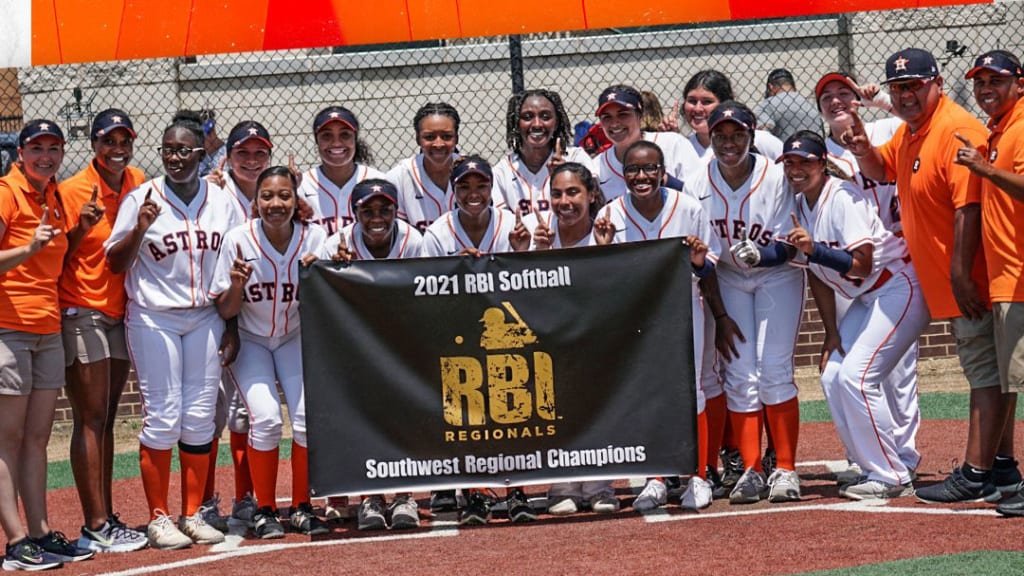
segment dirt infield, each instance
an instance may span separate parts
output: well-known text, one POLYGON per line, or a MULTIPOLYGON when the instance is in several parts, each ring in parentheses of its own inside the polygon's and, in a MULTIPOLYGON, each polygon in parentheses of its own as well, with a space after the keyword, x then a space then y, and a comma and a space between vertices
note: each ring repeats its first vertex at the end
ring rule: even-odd
MULTIPOLYGON (((788 504, 761 504, 739 507, 720 500, 700 513, 683 512, 676 503, 643 516, 627 509, 636 489, 624 481, 618 485, 624 511, 607 517, 583 514, 562 518, 545 516, 531 525, 513 525, 498 516, 485 528, 456 528, 453 513, 426 520, 418 531, 359 533, 351 520, 334 525, 333 533, 313 541, 295 534, 269 544, 232 535, 225 544, 174 552, 149 550, 123 555, 107 555, 63 569, 68 574, 217 574, 238 575, 284 570, 306 574, 374 574, 388 573, 439 574, 622 574, 691 572, 705 574, 786 574, 973 550, 1024 550, 1024 522, 998 517, 990 504, 938 506, 920 504, 912 498, 896 499, 880 507, 840 500, 831 470, 841 455, 839 442, 830 423, 802 424, 798 468, 803 484, 803 502, 788 504)), ((930 420, 923 422, 918 445, 924 455, 918 487, 942 480, 960 454, 966 432, 965 422, 930 420)), ((117 481, 114 500, 125 521, 139 527, 146 521, 144 500, 138 479, 117 481)), ((73 488, 50 492, 51 519, 55 528, 77 535, 80 511, 73 488)), ((232 493, 230 470, 218 473, 218 487, 223 495, 232 493)), ((286 494, 289 477, 287 463, 282 463, 279 494, 286 494)), ((172 502, 179 489, 176 476, 171 485, 172 502)), ((545 487, 532 487, 527 492, 539 496, 545 487)))

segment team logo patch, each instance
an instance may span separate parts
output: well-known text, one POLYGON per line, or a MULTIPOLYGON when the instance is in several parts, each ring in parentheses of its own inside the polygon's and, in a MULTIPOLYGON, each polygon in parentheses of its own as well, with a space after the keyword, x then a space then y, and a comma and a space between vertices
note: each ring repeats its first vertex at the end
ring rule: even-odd
POLYGON ((913 165, 912 171, 913 173, 917 173, 920 167, 920 158, 918 157, 919 158, 915 158, 913 165))
POLYGON ((993 164, 996 160, 998 156, 998 148, 994 148, 990 151, 989 158, 989 162, 993 164))

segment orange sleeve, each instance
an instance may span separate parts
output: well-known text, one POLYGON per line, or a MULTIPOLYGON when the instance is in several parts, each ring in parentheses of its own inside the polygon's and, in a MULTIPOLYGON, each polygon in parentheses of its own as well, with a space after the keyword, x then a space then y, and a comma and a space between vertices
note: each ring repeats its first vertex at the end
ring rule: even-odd
POLYGON ((970 140, 975 147, 984 150, 987 146, 987 134, 979 121, 978 127, 968 126, 958 128, 947 137, 943 147, 939 152, 942 156, 938 161, 947 163, 948 177, 950 188, 950 196, 955 210, 970 204, 980 204, 981 200, 982 178, 972 173, 967 167, 955 163, 956 154, 962 144, 953 134, 958 134, 970 140))
MULTIPOLYGON (((0 223, 6 228, 10 225, 17 211, 17 207, 14 199, 13 192, 3 179, 0 179, 0 223)), ((0 244, 3 240, 2 235, 0 237, 0 244)))

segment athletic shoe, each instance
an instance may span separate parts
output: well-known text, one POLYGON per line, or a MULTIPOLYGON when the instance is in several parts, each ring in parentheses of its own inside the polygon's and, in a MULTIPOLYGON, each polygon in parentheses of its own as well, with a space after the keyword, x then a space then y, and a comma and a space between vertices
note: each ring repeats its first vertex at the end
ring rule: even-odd
POLYGON ((455 490, 444 490, 442 491, 434 491, 431 493, 430 506, 431 511, 435 512, 448 511, 452 511, 457 509, 458 503, 455 490))
POLYGON ((268 506, 256 510, 252 518, 254 534, 260 539, 278 539, 285 537, 285 530, 278 517, 278 514, 268 506))
POLYGON ((357 516, 358 520, 357 528, 362 531, 369 530, 383 530, 387 528, 384 512, 385 507, 383 498, 378 495, 374 495, 363 498, 359 507, 357 516))
POLYGON ((525 493, 520 489, 513 489, 506 499, 508 517, 512 522, 519 523, 529 522, 537 520, 537 515, 529 504, 525 493))
POLYGON ((341 496, 337 497, 328 497, 325 509, 325 518, 330 521, 333 520, 343 520, 351 517, 351 513, 348 496, 341 496))
POLYGON ((178 522, 179 530, 191 539, 194 543, 203 545, 216 544, 224 541, 224 534, 206 522, 205 517, 207 512, 203 506, 201 506, 192 516, 180 516, 178 522))
POLYGON ((85 526, 81 527, 81 535, 77 542, 77 547, 98 552, 112 552, 117 553, 134 551, 146 547, 147 543, 146 535, 121 523, 116 515, 112 515, 98 530, 92 530, 85 526))
POLYGON ((710 506, 713 496, 713 487, 712 483, 697 476, 692 476, 689 481, 686 489, 681 498, 681 508, 694 511, 710 506))
POLYGON ((942 483, 929 486, 918 489, 916 493, 918 500, 925 503, 991 502, 996 502, 1001 498, 1001 494, 991 482, 974 482, 967 479, 960 467, 956 467, 952 472, 942 483))
POLYGON ((743 474, 736 483, 729 495, 730 504, 746 504, 758 502, 765 497, 767 491, 766 480, 764 474, 750 467, 743 474))
POLYGON ((552 504, 549 505, 547 509, 548 514, 559 516, 570 515, 578 512, 578 506, 576 500, 571 497, 565 497, 552 504))
POLYGON ((653 478, 648 480, 644 488, 641 492, 634 500, 632 504, 633 510, 640 512, 652 510, 664 505, 667 503, 667 486, 660 480, 653 478))
POLYGON ((45 553, 57 560, 64 562, 77 562, 91 559, 95 556, 95 552, 91 550, 80 548, 70 542, 62 532, 56 531, 52 531, 40 538, 31 538, 32 541, 45 553))
POLYGON ((258 507, 256 500, 251 493, 246 493, 242 499, 233 501, 232 512, 227 521, 228 527, 253 527, 255 513, 258 507))
POLYGON ((63 562, 46 553, 30 539, 26 537, 15 543, 6 545, 5 554, 2 565, 3 570, 8 571, 22 570, 27 571, 38 571, 63 567, 63 562))
POLYGON ((914 494, 913 484, 896 485, 877 480, 866 479, 858 483, 846 486, 840 490, 840 496, 856 501, 871 500, 884 500, 893 498, 906 497, 914 494))
MULTIPOLYGON (((1005 516, 1024 516, 1024 491, 1018 490, 1018 492, 1011 496, 1001 501, 996 508, 997 512, 1005 516)), ((1023 486, 1018 486, 1018 488, 1022 488, 1023 486)))
POLYGON ((181 532, 170 517, 165 511, 159 509, 154 511, 157 517, 148 524, 147 531, 147 536, 149 543, 152 548, 167 550, 172 550, 186 548, 192 545, 192 539, 188 536, 181 532))
POLYGON ((798 475, 793 471, 778 468, 768 477, 769 493, 768 501, 774 503, 783 502, 798 501, 801 499, 800 488, 800 480, 798 475))
POLYGON ((721 484, 725 487, 729 489, 734 487, 744 473, 746 469, 742 458, 738 449, 736 450, 730 450, 723 448, 720 453, 720 458, 723 465, 723 471, 721 480, 721 484))
POLYGON ((203 510, 204 520, 208 525, 224 533, 228 532, 229 522, 229 516, 221 515, 219 509, 220 499, 219 494, 215 494, 211 499, 203 503, 200 509, 203 510))
POLYGON ((777 466, 777 455, 774 448, 768 448, 765 453, 762 459, 762 469, 764 474, 769 477, 773 474, 777 466))
POLYGON ((860 466, 856 463, 850 462, 846 470, 843 471, 836 474, 836 481, 838 485, 854 484, 858 483, 864 479, 864 475, 860 466))
POLYGON ((591 498, 590 503, 591 509, 594 513, 601 514, 612 514, 619 511, 621 505, 619 500, 613 496, 609 495, 598 495, 591 498))
POLYGON ((997 460, 992 469, 991 482, 995 486, 1002 496, 1012 495, 1017 493, 1019 486, 1022 481, 1022 476, 1018 466, 1018 461, 1014 460, 1009 461, 1004 464, 997 460))
POLYGON ((408 494, 398 494, 394 499, 389 508, 390 512, 391 520, 390 524, 392 529, 407 529, 418 528, 420 524, 417 502, 408 494))
POLYGON ((466 507, 462 511, 460 516, 459 525, 482 525, 488 523, 491 517, 491 504, 488 498, 482 492, 473 492, 469 497, 466 507))
POLYGON ((290 515, 290 523, 293 529, 303 534, 310 536, 315 536, 328 533, 330 530, 321 519, 316 516, 310 503, 308 502, 303 502, 295 509, 293 509, 290 515))

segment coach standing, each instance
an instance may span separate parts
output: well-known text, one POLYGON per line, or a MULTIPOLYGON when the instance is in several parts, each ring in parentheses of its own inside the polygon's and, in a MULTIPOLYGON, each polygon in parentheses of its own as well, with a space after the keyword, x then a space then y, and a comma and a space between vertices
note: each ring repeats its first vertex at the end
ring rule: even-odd
POLYGON ((986 130, 979 120, 943 94, 943 81, 933 55, 921 49, 904 49, 886 60, 886 81, 895 114, 905 121, 889 142, 878 148, 872 146, 858 118, 842 137, 867 177, 880 181, 896 181, 901 201, 905 238, 919 274, 926 301, 933 319, 950 319, 962 368, 971 386, 968 440, 964 462, 942 483, 917 489, 918 499, 929 504, 999 499, 996 485, 1013 484, 1021 480, 1013 458, 1012 427, 1005 426, 1015 407, 1000 390, 984 256, 981 249, 981 180, 956 161, 962 144, 957 135, 976 146, 985 144, 986 130))
MULTIPOLYGON (((1024 81, 1020 62, 1016 56, 1003 50, 994 50, 979 56, 965 77, 973 80, 974 95, 978 104, 990 117, 987 157, 965 141, 958 152, 957 161, 982 178, 982 239, 987 261, 994 321, 996 350, 1002 391, 1009 406, 1015 406, 1017 392, 1024 389, 1024 286, 1019 283, 1019 272, 1024 264, 1024 98, 1024 81)), ((1024 493, 1019 493, 996 507, 1001 514, 1017 516, 1024 515, 1024 493)), ((1011 410, 1006 426, 1012 432, 1013 422, 1011 410)))

